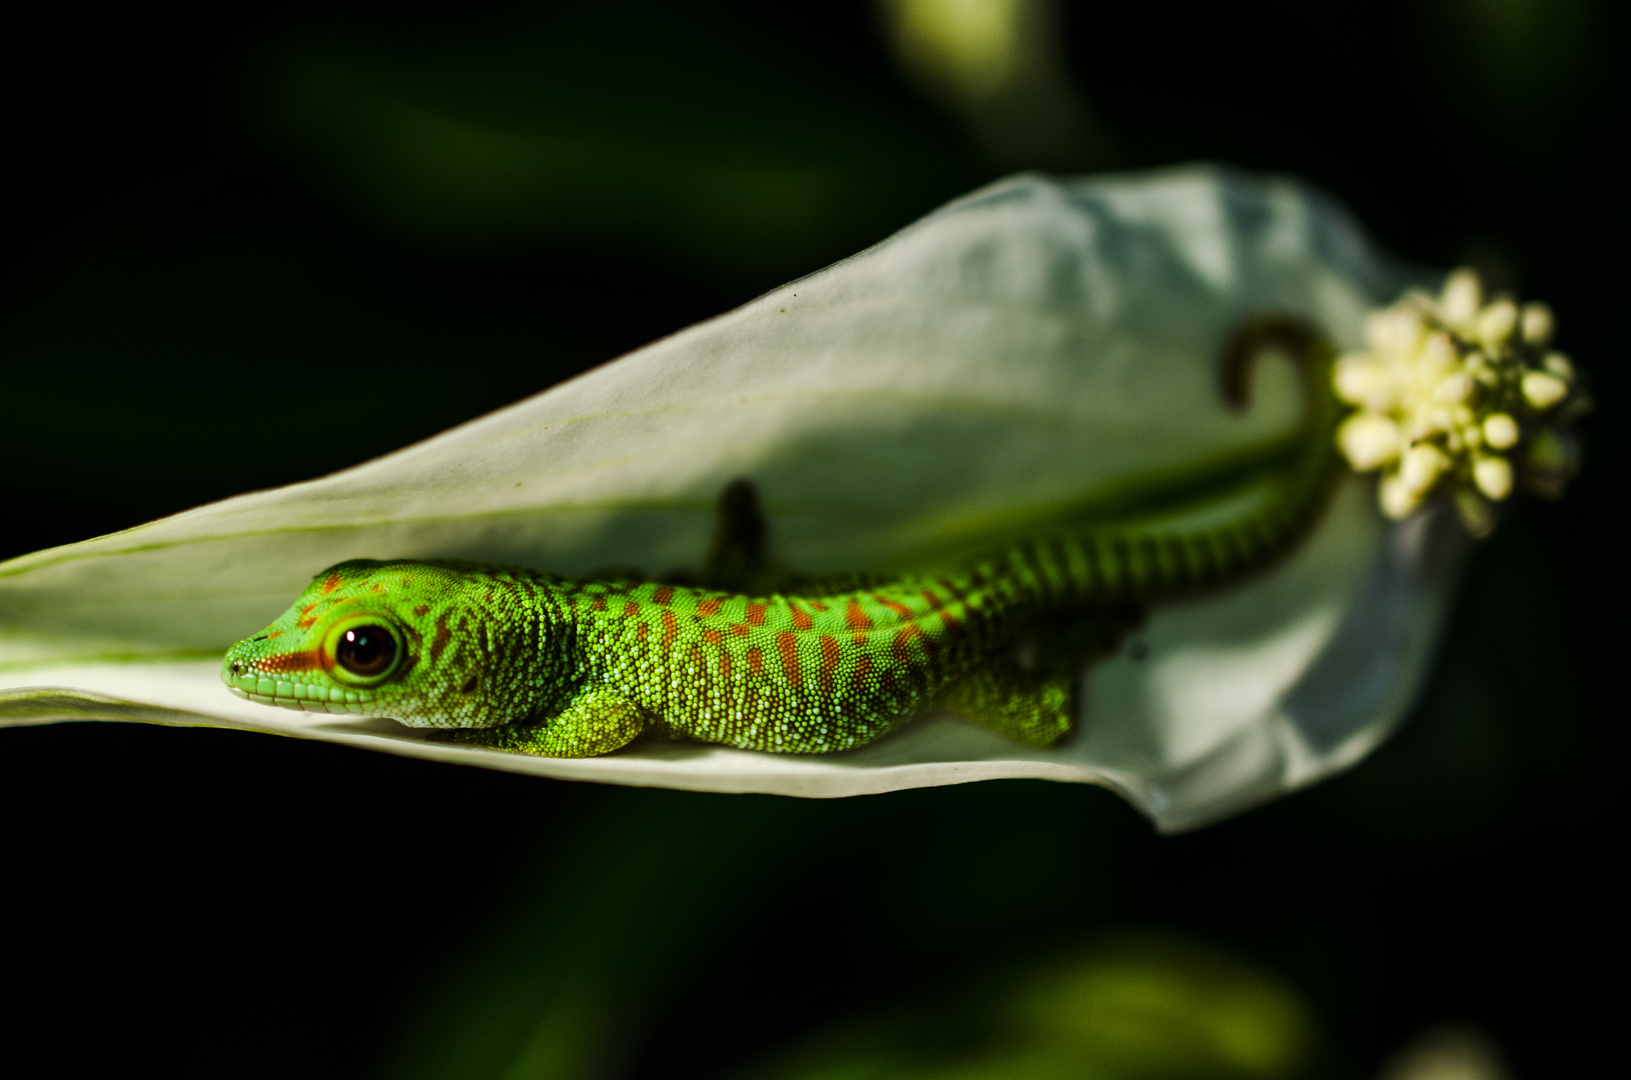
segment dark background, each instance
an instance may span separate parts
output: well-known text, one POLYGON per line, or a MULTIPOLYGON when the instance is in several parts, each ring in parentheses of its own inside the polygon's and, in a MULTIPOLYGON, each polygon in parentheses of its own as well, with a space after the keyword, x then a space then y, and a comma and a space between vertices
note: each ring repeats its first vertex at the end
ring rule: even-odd
MULTIPOLYGON (((1475 553, 1437 672, 1409 726, 1351 774, 1191 836, 1163 838, 1108 792, 1034 782, 990 783, 829 803, 596 788, 441 766, 244 733, 81 724, 0 732, 6 1051, 39 1074, 87 1075, 142 1064, 170 1075, 323 1076, 435 1073, 425 1033, 455 997, 512 1033, 568 954, 628 994, 627 1076, 718 1076, 825 1025, 1108 927, 1165 927, 1281 974, 1306 997, 1322 1028, 1317 1075, 1362 1078, 1426 1025, 1461 1021, 1491 1033, 1518 1076, 1567 1075, 1624 1055, 1623 795, 1626 572, 1611 497, 1624 489, 1623 173, 1622 8, 1578 2, 1440 0, 1436 3, 1067 4, 1061 32, 1069 74, 1101 132, 1036 162, 1011 160, 899 74, 869 5, 242 5, 208 14, 159 6, 108 14, 64 8, 11 25, 0 70, 9 102, 0 297, 0 557, 80 539, 246 490, 306 479, 440 431, 846 255, 1018 163, 1084 170, 1209 159, 1305 176, 1340 196, 1394 254, 1431 266, 1467 261, 1559 310, 1562 346, 1590 372, 1600 409, 1588 422, 1587 470, 1562 505, 1530 504, 1475 553), (522 131, 566 132, 561 169, 508 197, 390 155, 391 102, 522 131), (579 904, 597 919, 537 915, 579 904)), ((501 1075, 468 1062, 439 1075, 501 1075)))

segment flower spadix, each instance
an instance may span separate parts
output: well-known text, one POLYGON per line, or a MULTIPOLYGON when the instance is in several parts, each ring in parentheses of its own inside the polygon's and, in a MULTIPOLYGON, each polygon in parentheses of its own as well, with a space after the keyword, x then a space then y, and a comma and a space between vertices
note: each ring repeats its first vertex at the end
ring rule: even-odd
POLYGON ((1579 466, 1579 447, 1570 425, 1591 406, 1569 358, 1550 347, 1556 326, 1551 309, 1540 303, 1522 304, 1506 296, 1487 297, 1477 273, 1464 267, 1450 273, 1437 297, 1416 289, 1366 319, 1366 348, 1341 356, 1333 373, 1338 396, 1358 409, 1338 430, 1338 445, 1356 472, 1381 471, 1378 499, 1385 515, 1396 520, 1406 518, 1438 494, 1448 494, 1472 534, 1487 535, 1495 525, 1494 505, 1508 499, 1518 485, 1545 497, 1557 498, 1579 466))

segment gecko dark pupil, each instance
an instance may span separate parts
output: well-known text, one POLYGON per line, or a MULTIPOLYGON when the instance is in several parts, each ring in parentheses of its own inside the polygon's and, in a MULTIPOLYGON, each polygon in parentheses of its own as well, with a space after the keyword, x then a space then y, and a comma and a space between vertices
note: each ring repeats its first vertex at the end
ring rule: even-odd
POLYGON ((351 673, 364 676, 380 674, 389 668, 395 656, 397 646, 393 635, 387 630, 378 626, 363 626, 348 630, 343 634, 336 651, 336 658, 339 664, 351 673))

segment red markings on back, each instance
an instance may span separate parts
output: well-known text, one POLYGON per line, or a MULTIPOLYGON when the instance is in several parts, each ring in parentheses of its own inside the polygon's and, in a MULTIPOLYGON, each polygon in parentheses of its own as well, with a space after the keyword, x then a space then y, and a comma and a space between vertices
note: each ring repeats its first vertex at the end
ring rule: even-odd
POLYGON ((709 598, 699 601, 697 608, 697 614, 702 617, 709 617, 714 615, 719 611, 721 604, 721 600, 709 598))
POLYGON ((273 640, 283 635, 284 631, 275 631, 267 634, 266 637, 269 640, 273 640))
POLYGON ((708 628, 703 631, 703 639, 707 644, 717 646, 723 644, 723 634, 717 630, 712 628, 708 628))
POLYGON ((810 615, 798 607, 796 603, 789 602, 789 606, 792 613, 792 619, 795 630, 803 631, 813 628, 813 621, 810 615))
POLYGON ((312 603, 301 610, 301 617, 297 622, 297 627, 303 629, 309 628, 315 624, 319 617, 311 614, 319 605, 318 603, 312 603))
POLYGON ((872 689, 871 680, 874 665, 871 657, 863 655, 857 658, 850 680, 850 686, 853 693, 864 696, 870 695, 872 689))
POLYGON ((828 605, 825 604, 817 600, 807 598, 807 601, 813 609, 820 611, 825 611, 829 610, 828 605))
POLYGON ((326 595, 336 590, 341 584, 341 580, 337 572, 331 571, 327 577, 321 589, 322 594, 326 595))
POLYGON ((865 643, 867 633, 875 628, 875 624, 869 615, 863 610, 855 597, 850 597, 847 601, 845 616, 846 625, 852 630, 852 639, 855 644, 860 645, 865 643))
POLYGON ((429 605, 420 604, 413 608, 412 612, 415 617, 422 617, 428 613, 430 609, 429 605))
POLYGON ((918 662, 911 654, 909 646, 913 639, 921 640, 927 658, 933 658, 937 653, 937 646, 916 624, 910 624, 898 630, 893 640, 893 649, 896 659, 904 665, 915 666, 918 662))
POLYGON ((721 677, 727 679, 730 677, 732 664, 731 657, 728 651, 721 651, 719 657, 720 663, 719 667, 721 677))
POLYGON ((913 614, 910 609, 902 603, 888 598, 880 594, 874 594, 873 599, 889 609, 904 621, 911 621, 913 614))
POLYGON ((657 589, 653 596, 653 602, 660 606, 666 606, 671 602, 674 592, 673 586, 662 586, 657 589))
POLYGON ((798 664, 796 636, 791 632, 783 631, 776 634, 776 642, 780 656, 785 677, 794 689, 801 687, 801 671, 798 664))
POLYGON ((963 636, 963 629, 960 622, 948 611, 944 607, 937 595, 932 590, 923 590, 922 595, 938 615, 947 629, 957 636, 963 636))
POLYGON ((637 603, 631 601, 627 603, 623 612, 623 618, 633 617, 639 614, 640 608, 637 603))
POLYGON ((834 679, 840 663, 840 646, 835 638, 824 635, 819 638, 821 661, 818 677, 818 687, 823 694, 829 695, 833 692, 834 679))
POLYGON ((729 632, 734 636, 743 637, 748 636, 750 632, 749 627, 740 623, 733 623, 728 628, 729 632))
POLYGON ((857 631, 868 631, 874 629, 874 622, 861 607, 857 599, 851 596, 847 602, 845 614, 846 625, 851 629, 857 631))
POLYGON ((671 609, 665 608, 660 612, 662 635, 658 647, 665 649, 670 648, 677 637, 677 619, 671 609))
POLYGON ((602 595, 597 595, 592 602, 592 607, 594 611, 603 612, 607 610, 606 598, 602 595))
POLYGON ((649 634, 649 625, 642 622, 637 626, 637 640, 644 643, 647 639, 649 634))
POLYGON ((447 618, 444 613, 436 622, 436 631, 430 649, 430 655, 433 662, 437 661, 451 639, 451 631, 447 623, 447 618))
POLYGON ((767 612, 766 605, 751 600, 747 606, 746 622, 750 626, 764 626, 767 612))
POLYGON ((764 673, 761 649, 756 646, 748 649, 746 655, 746 661, 753 676, 762 677, 764 673))

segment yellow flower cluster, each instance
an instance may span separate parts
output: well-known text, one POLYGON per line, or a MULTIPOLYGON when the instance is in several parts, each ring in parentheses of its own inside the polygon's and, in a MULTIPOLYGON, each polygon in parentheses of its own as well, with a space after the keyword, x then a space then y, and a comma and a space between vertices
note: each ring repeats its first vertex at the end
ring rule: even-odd
POLYGON ((1522 304, 1503 296, 1486 299, 1477 274, 1460 268, 1448 276, 1438 297, 1414 289, 1390 307, 1373 312, 1366 324, 1367 349, 1339 357, 1333 374, 1337 396, 1358 409, 1338 428, 1338 445, 1356 472, 1380 470, 1379 502, 1388 518, 1404 519, 1438 492, 1448 492, 1471 533, 1486 536, 1495 522, 1494 504, 1507 500, 1516 485, 1555 498, 1579 466, 1578 442, 1568 427, 1590 406, 1568 357, 1549 348, 1556 326, 1551 310, 1541 303, 1522 304))

